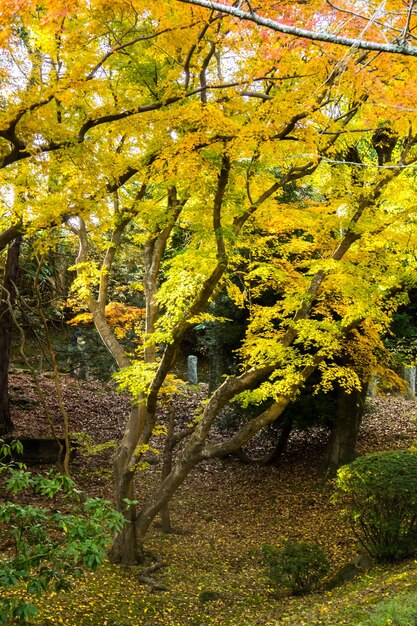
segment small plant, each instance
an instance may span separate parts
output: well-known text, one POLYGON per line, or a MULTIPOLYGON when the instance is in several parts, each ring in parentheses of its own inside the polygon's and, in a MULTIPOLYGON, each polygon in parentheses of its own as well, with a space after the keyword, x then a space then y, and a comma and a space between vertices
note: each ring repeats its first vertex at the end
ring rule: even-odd
POLYGON ((358 539, 372 557, 380 561, 395 561, 409 556, 417 546, 417 454, 405 450, 374 453, 359 458, 350 464, 339 469, 336 481, 337 488, 336 501, 343 503, 345 515, 347 516, 358 539))
POLYGON ((17 442, 6 445, 0 438, 0 479, 8 496, 7 501, 0 504, 0 624, 24 623, 37 617, 37 609, 30 600, 50 588, 56 591, 69 589, 72 577, 81 575, 85 569, 93 570, 105 559, 107 544, 115 533, 120 531, 123 525, 123 517, 114 510, 110 502, 96 498, 87 498, 75 488, 74 482, 66 476, 49 472, 45 475, 30 473, 23 464, 16 464, 9 460, 12 451, 21 452, 21 445, 17 442), (40 501, 37 505, 25 503, 29 493, 40 501))
POLYGON ((292 594, 297 595, 304 595, 316 589, 329 570, 330 566, 326 556, 322 550, 318 545, 305 542, 300 543, 288 541, 280 548, 269 545, 262 546, 263 559, 269 570, 269 575, 272 581, 289 589, 292 594))

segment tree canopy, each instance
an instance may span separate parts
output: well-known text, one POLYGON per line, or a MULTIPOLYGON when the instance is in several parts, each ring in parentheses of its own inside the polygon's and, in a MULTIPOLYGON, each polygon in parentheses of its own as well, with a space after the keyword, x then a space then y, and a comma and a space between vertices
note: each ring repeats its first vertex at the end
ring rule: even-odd
MULTIPOLYGON (((345 32, 357 42, 363 23, 372 38, 390 32, 388 40, 408 54, 381 54, 385 48, 354 45, 348 51, 327 41, 274 37, 268 29, 254 28, 217 10, 211 12, 178 0, 164 0, 151 6, 142 0, 3 3, 0 66, 0 147, 2 212, 0 242, 4 246, 19 234, 30 240, 37 255, 45 254, 62 237, 76 250, 73 289, 76 313, 89 311, 100 336, 119 367, 118 382, 132 393, 132 412, 115 459, 116 501, 129 522, 115 546, 114 559, 129 563, 140 558, 143 538, 152 521, 198 461, 235 452, 268 423, 278 419, 312 373, 318 370, 323 389, 337 383, 347 390, 361 386, 378 366, 377 355, 392 312, 407 296, 407 289, 415 284, 416 206, 414 201, 417 148, 413 42, 414 12, 410 10, 380 16, 366 6, 366 18, 346 19, 345 32), (238 306, 248 307, 248 329, 238 352, 239 372, 225 379, 184 431, 173 429, 171 443, 182 443, 182 451, 138 514, 135 509, 134 472, 152 452, 151 437, 166 432, 166 424, 158 424, 156 409, 160 396, 176 384, 171 373, 187 331, 213 318, 208 306, 225 290, 238 306), (143 303, 134 345, 126 346, 109 323, 106 308, 110 302, 137 298, 143 303), (232 400, 259 405, 259 413, 221 442, 212 442, 209 435, 221 409, 232 400), (116 266, 134 258, 136 277, 126 285, 117 280, 116 266)), ((292 19, 301 8, 316 25, 330 21, 332 3, 284 3, 282 11, 292 19)), ((275 6, 267 4, 263 10, 269 20, 275 6)))

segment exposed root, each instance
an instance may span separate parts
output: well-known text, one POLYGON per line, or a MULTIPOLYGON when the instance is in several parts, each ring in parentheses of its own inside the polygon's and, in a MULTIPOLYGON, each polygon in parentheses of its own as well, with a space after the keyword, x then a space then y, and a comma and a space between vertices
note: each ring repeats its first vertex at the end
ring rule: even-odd
POLYGON ((139 582, 148 585, 152 591, 169 591, 169 588, 159 583, 151 578, 149 578, 149 574, 151 574, 162 568, 164 565, 162 562, 158 562, 150 566, 142 571, 138 578, 139 582))

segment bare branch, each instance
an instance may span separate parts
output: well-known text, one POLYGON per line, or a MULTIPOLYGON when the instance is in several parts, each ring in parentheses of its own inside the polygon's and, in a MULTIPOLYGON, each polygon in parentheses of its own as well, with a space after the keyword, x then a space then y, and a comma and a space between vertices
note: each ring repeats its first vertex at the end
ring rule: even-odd
POLYGON ((407 18, 403 33, 400 41, 401 45, 406 45, 407 35, 409 35, 409 31, 411 19, 411 17, 415 3, 415 0, 411 0, 407 16, 407 18))
MULTIPOLYGON (((329 0, 325 0, 329 6, 333 8, 336 11, 340 13, 344 13, 352 16, 359 19, 369 22, 371 18, 343 7, 336 6, 333 2, 329 0)), ((373 23, 386 29, 401 34, 404 32, 402 29, 397 28, 392 25, 388 23, 384 23, 377 19, 375 19, 373 23)), ((411 11, 412 6, 409 10, 411 11)))
POLYGON ((214 55, 216 50, 214 42, 211 42, 209 50, 206 56, 203 61, 202 67, 199 78, 200 78, 201 94, 201 100, 203 103, 207 103, 207 85, 206 72, 210 62, 214 55))
POLYGON ((321 41, 355 49, 369 50, 407 56, 412 56, 417 57, 417 47, 409 45, 405 40, 399 43, 383 43, 372 41, 366 41, 354 38, 340 36, 330 33, 314 31, 287 25, 272 19, 263 17, 255 12, 251 12, 243 11, 238 8, 209 0, 179 0, 180 2, 198 6, 233 16, 245 21, 249 21, 274 31, 279 32, 300 38, 315 41, 321 41))

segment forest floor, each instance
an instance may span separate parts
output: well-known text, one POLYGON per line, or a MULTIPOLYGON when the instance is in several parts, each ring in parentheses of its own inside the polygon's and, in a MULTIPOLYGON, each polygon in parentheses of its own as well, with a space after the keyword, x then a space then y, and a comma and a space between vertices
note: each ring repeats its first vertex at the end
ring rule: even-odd
MULTIPOLYGON (((250 626, 306 625, 413 624, 417 621, 387 621, 375 612, 375 606, 399 594, 405 604, 412 602, 417 593, 417 562, 412 560, 388 567, 375 566, 360 578, 332 590, 303 597, 292 597, 272 586, 261 559, 262 544, 280 544, 287 539, 318 543, 331 561, 333 573, 360 551, 350 529, 341 518, 338 508, 332 503, 333 483, 323 478, 321 468, 327 437, 325 429, 317 428, 292 434, 286 453, 276 466, 243 465, 234 457, 200 464, 179 491, 171 507, 174 533, 162 535, 156 523, 149 536, 147 548, 165 563, 152 577, 166 591, 158 591, 139 581, 140 568, 122 568, 107 564, 76 582, 73 593, 49 594, 43 598, 40 608, 41 626, 91 626, 95 625, 114 626, 195 626, 208 624, 250 626), (203 602, 203 592, 215 592, 216 600, 203 602)), ((82 382, 63 376, 61 385, 72 434, 77 432, 78 450, 72 465, 72 475, 81 488, 90 494, 112 499, 111 463, 112 443, 120 439, 130 402, 110 387, 95 381, 82 382)), ((380 450, 410 447, 417 439, 417 406, 415 402, 389 396, 370 400, 359 438, 359 454, 380 450)), ((58 433, 62 435, 62 418, 57 404, 53 381, 46 375, 42 376, 41 383, 50 419, 45 416, 45 409, 36 397, 31 380, 23 372, 11 375, 11 392, 16 436, 50 436, 50 420, 58 433)), ((206 392, 205 386, 188 388, 173 401, 175 413, 186 423, 191 419, 195 408, 206 392)), ((140 473, 139 499, 144 498, 160 468, 156 465, 140 473)))

